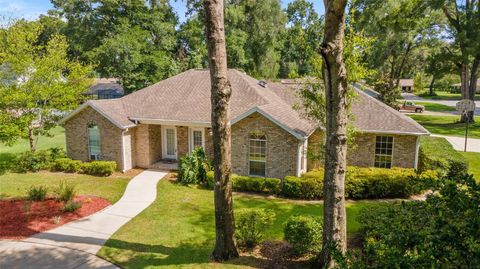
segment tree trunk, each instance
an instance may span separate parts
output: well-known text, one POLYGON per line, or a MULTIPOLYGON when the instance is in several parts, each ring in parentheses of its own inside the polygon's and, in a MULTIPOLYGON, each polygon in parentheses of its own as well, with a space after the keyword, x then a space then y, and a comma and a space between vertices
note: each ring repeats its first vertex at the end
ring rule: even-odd
POLYGON ((212 114, 211 114, 214 157, 213 161, 215 174, 214 201, 215 205, 215 217, 216 239, 214 250, 212 256, 215 261, 222 261, 231 259, 239 256, 234 237, 234 221, 231 180, 231 129, 229 121, 229 110, 231 91, 231 86, 227 76, 228 72, 224 28, 223 0, 204 0, 206 27, 206 37, 208 46, 210 77, 211 75, 211 98, 212 114))
MULTIPOLYGON (((475 99, 477 81, 478 77, 478 73, 480 62, 480 60, 474 60, 470 69, 469 70, 468 63, 462 63, 460 68, 461 74, 461 95, 462 99, 468 99, 474 101, 475 99)), ((461 118, 461 122, 468 122, 467 121, 474 122, 474 111, 466 114, 462 114, 461 118)))
POLYGON ((33 129, 29 127, 28 130, 28 136, 29 144, 31 152, 35 152, 36 150, 36 145, 33 132, 33 129))
POLYGON ((429 87, 429 95, 433 96, 434 92, 434 85, 436 80, 435 76, 432 76, 432 77, 429 87))
POLYGON ((324 37, 321 48, 321 52, 323 59, 323 76, 326 93, 326 146, 324 188, 324 213, 323 236, 323 248, 319 262, 324 266, 331 268, 335 266, 336 262, 332 260, 332 250, 345 254, 347 247, 346 224, 346 216, 344 187, 346 167, 347 133, 347 117, 346 98, 348 85, 345 65, 343 57, 343 45, 345 22, 345 9, 347 0, 324 0, 326 13, 325 18, 324 37))

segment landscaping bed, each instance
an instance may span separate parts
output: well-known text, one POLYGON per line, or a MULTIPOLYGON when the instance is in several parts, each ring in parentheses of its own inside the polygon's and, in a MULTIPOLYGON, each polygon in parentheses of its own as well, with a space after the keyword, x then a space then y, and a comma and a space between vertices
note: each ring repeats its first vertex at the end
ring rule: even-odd
POLYGON ((93 196, 82 195, 75 197, 74 201, 80 203, 82 206, 73 212, 68 212, 64 211, 64 203, 52 198, 47 199, 43 201, 32 201, 20 199, 0 200, 0 239, 20 239, 31 236, 36 233, 42 232, 60 226, 64 224, 90 215, 103 209, 111 204, 108 200, 93 196))

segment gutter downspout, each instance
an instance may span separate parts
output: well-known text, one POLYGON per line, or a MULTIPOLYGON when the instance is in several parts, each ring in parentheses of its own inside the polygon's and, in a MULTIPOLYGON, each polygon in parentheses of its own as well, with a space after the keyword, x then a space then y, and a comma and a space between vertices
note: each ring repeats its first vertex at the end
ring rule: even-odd
POLYGON ((420 140, 420 136, 417 136, 416 143, 416 148, 415 157, 414 168, 417 169, 418 169, 418 162, 419 156, 420 140))

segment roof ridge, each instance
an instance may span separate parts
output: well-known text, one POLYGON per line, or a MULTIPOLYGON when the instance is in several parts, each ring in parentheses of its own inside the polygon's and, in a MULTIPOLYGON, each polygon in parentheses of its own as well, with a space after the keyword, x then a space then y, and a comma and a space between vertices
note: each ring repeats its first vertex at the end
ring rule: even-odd
POLYGON ((386 111, 389 112, 399 119, 404 120, 416 128, 422 131, 429 133, 429 131, 427 130, 421 125, 414 120, 409 117, 402 114, 398 111, 389 106, 377 99, 367 94, 360 89, 353 85, 353 88, 359 93, 370 100, 371 100, 377 104, 386 111))

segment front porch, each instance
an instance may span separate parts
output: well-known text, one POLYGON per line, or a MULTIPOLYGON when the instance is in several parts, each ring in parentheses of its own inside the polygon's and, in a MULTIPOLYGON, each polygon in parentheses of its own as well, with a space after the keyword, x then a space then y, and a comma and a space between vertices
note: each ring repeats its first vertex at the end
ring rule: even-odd
POLYGON ((174 160, 163 160, 152 164, 148 167, 149 169, 160 170, 170 171, 174 171, 178 170, 178 162, 174 160))

